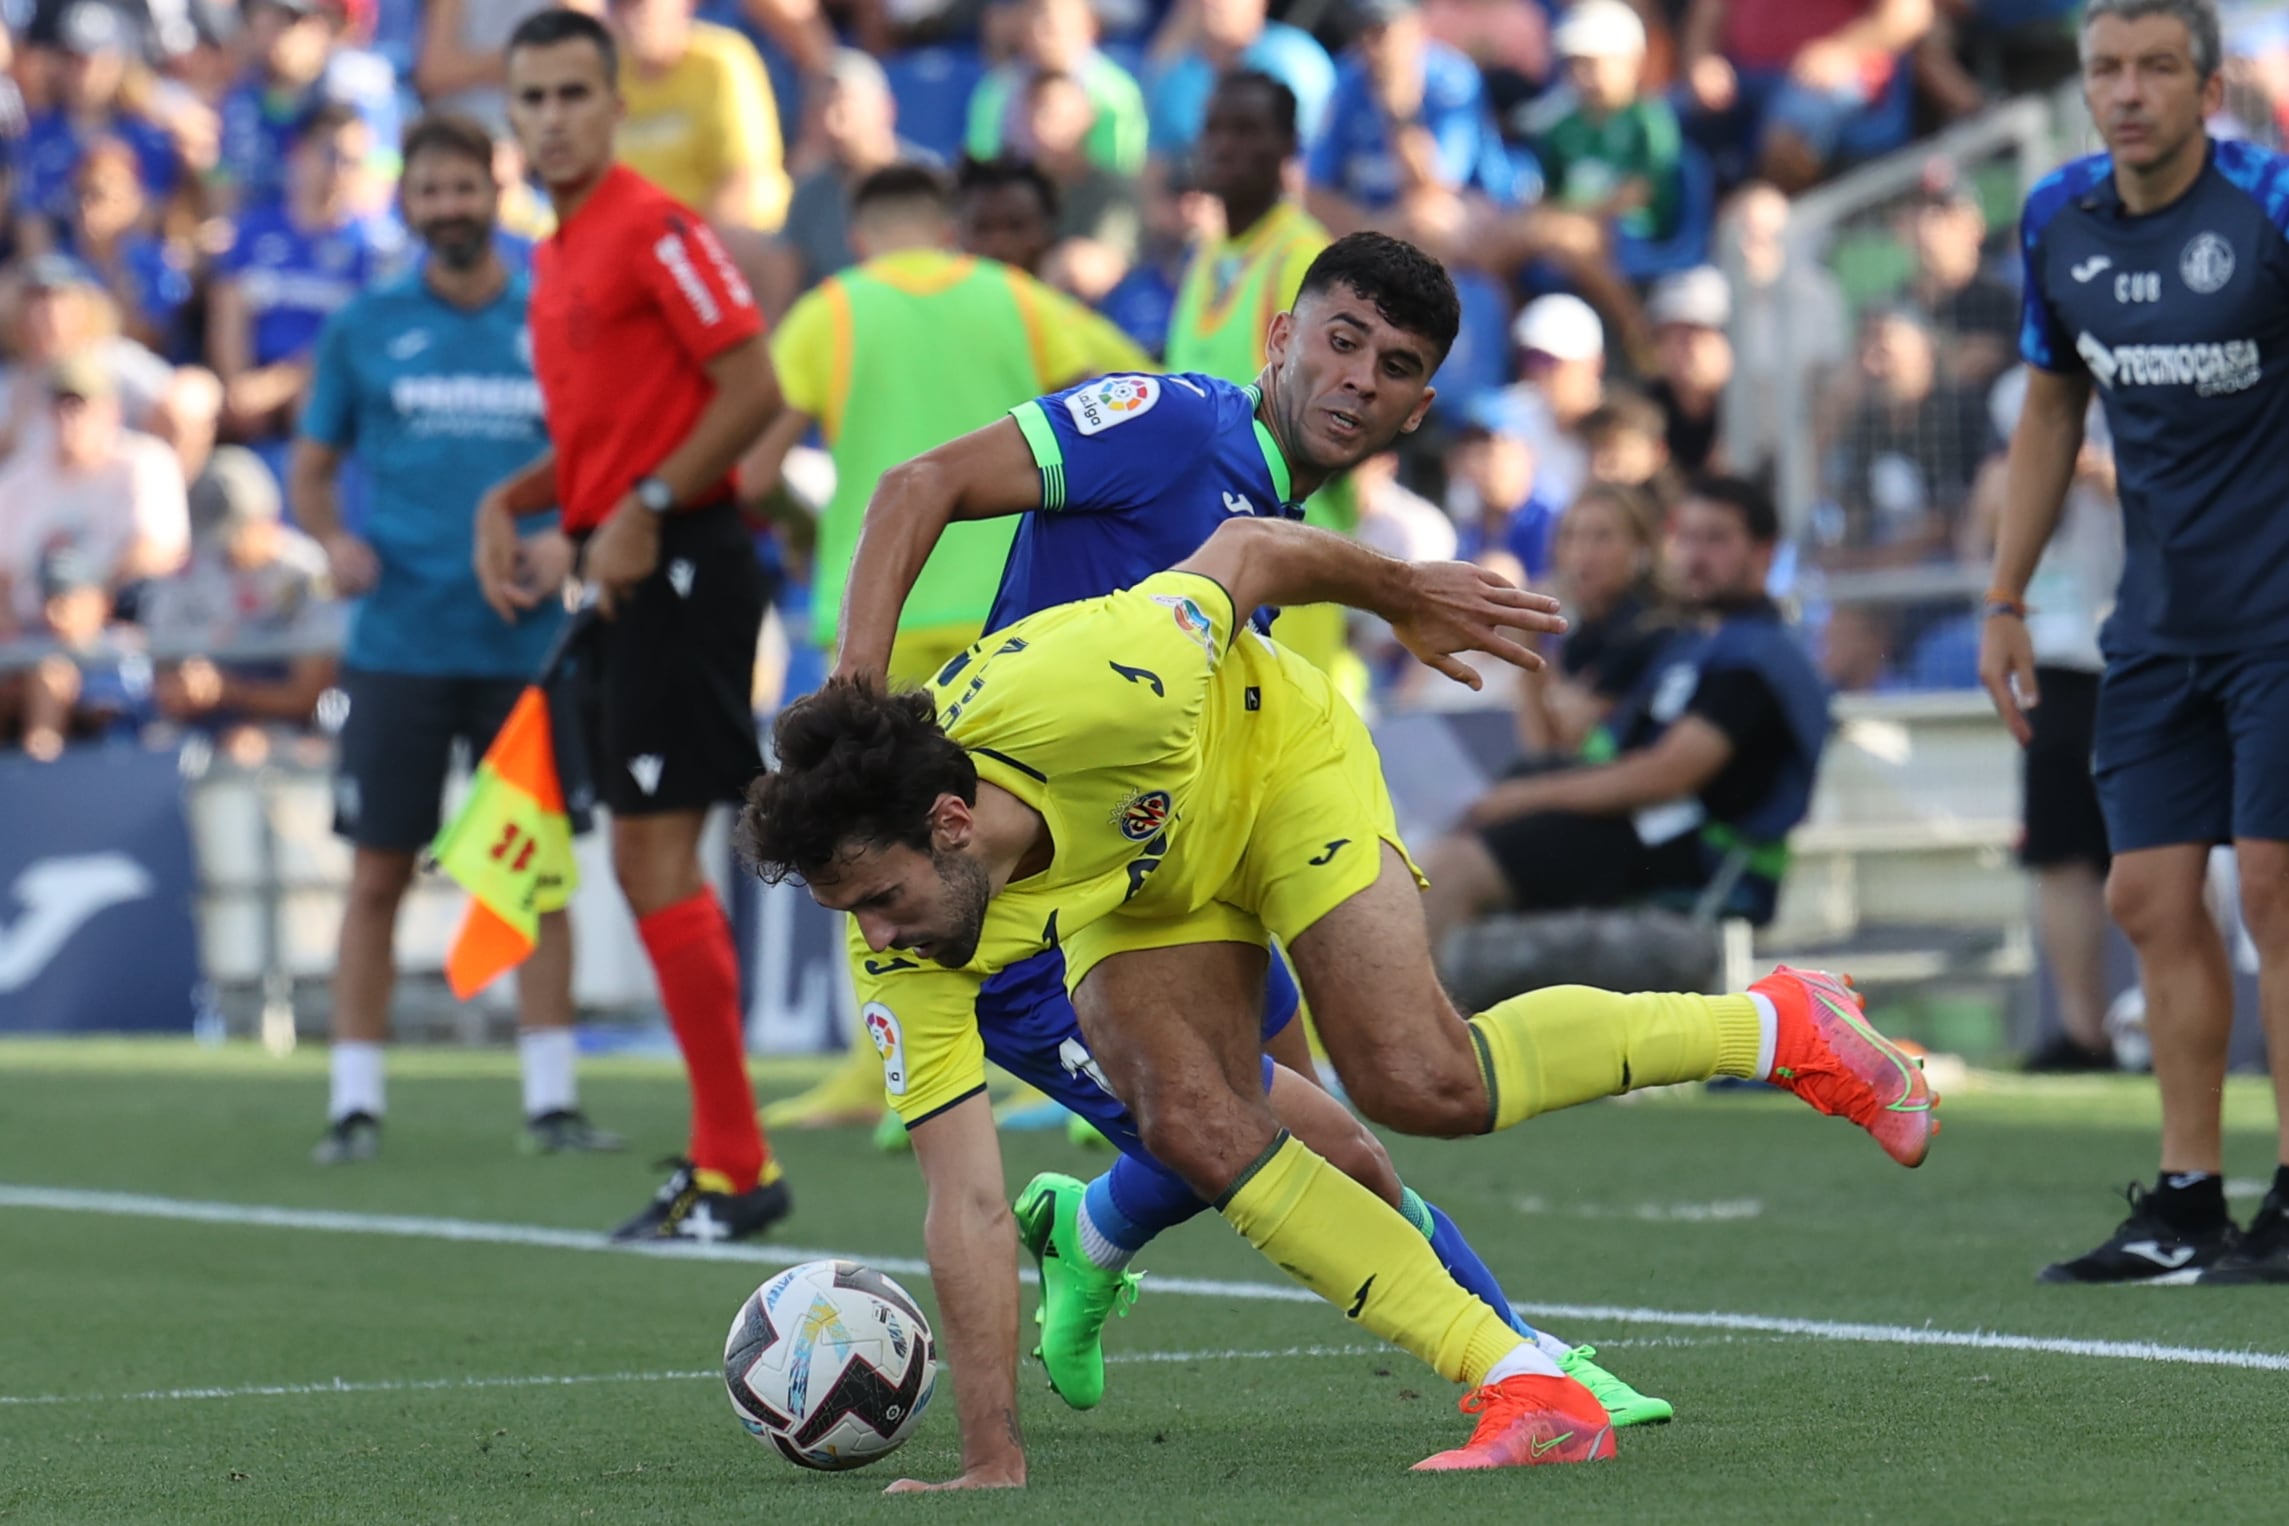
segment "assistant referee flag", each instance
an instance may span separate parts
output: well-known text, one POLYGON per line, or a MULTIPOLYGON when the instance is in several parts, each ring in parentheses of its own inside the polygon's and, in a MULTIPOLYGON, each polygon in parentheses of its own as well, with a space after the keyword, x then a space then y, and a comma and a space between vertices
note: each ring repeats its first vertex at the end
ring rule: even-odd
POLYGON ((456 997, 465 1000, 528 957, 537 945, 540 915, 565 908, 578 884, 571 829, 557 770, 547 686, 574 634, 588 622, 585 608, 566 622, 540 676, 522 691, 507 720, 484 754, 462 807, 440 833, 430 852, 437 865, 471 894, 471 903, 446 957, 446 975, 456 997))

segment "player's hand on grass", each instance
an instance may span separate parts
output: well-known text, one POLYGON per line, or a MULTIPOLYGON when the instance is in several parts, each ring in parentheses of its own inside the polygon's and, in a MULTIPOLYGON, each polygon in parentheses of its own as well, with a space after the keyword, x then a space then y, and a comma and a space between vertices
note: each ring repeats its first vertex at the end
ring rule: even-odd
POLYGON ((962 1490, 1021 1488, 1026 1484, 1024 1464, 1021 1460, 1013 1465, 996 1465, 973 1468, 954 1479, 934 1483, 912 1479, 900 1479, 885 1488, 885 1494, 900 1494, 962 1490))
POLYGON ((1519 632, 1561 633, 1567 628, 1555 598, 1519 589, 1491 570, 1464 561, 1414 563, 1408 607, 1389 618, 1395 637, 1419 661, 1476 691, 1484 684, 1479 674, 1455 654, 1468 651, 1482 652, 1529 671, 1542 667, 1542 657, 1514 637, 1519 632))
POLYGON ((2007 729, 2023 747, 2031 740, 2031 726, 2024 711, 2039 703, 2032 639, 2024 619, 2012 614, 1999 612, 1990 615, 1983 623, 1978 662, 1979 678, 2007 729))
POLYGON ((519 584, 520 546, 515 517, 503 499, 488 491, 478 502, 474 526, 474 567, 485 602, 506 622, 513 624, 521 611, 531 607, 533 600, 519 584))
POLYGON ((589 543, 584 568, 584 578, 598 589, 598 611, 604 618, 614 618, 619 604, 632 594, 636 585, 651 574, 658 565, 660 542, 659 517, 630 495, 615 509, 589 543))

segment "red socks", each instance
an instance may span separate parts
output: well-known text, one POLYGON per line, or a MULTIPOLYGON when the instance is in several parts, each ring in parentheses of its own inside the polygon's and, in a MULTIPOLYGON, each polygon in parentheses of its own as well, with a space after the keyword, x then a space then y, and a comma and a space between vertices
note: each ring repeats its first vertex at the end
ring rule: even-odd
POLYGON ((688 899, 639 919, 638 928, 657 978, 663 1002, 683 1056, 692 1097, 691 1159, 696 1170, 727 1177, 732 1191, 743 1192, 780 1175, 761 1132, 745 1060, 737 967, 728 919, 711 890, 705 888, 688 899))

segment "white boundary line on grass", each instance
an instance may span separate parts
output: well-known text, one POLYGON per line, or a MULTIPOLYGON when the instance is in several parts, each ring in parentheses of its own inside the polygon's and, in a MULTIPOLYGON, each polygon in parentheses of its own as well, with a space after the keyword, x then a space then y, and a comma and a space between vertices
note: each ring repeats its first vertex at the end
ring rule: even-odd
MULTIPOLYGON (((135 1194, 0 1184, 0 1207, 465 1243, 647 1255, 658 1259, 734 1262, 781 1267, 837 1256, 863 1261, 886 1274, 927 1277, 927 1264, 915 1259, 772 1245, 615 1246, 596 1232, 435 1217, 368 1214, 167 1198, 135 1194)), ((2084 1358, 2289 1372, 2289 1353, 2184 1346, 2146 1341, 2076 1339, 1868 1322, 1841 1322, 1716 1311, 1679 1311, 1615 1305, 1520 1302, 1515 1306, 1528 1317, 1743 1333, 1760 1333, 1839 1342, 2017 1351, 2084 1358)), ((1154 1293, 1243 1301, 1318 1302, 1316 1296, 1295 1285, 1155 1276, 1149 1282, 1154 1293)))
MULTIPOLYGON (((206 1401, 251 1398, 465 1391, 721 1380, 719 1369, 615 1373, 352 1381, 340 1379, 307 1383, 175 1388, 113 1394, 0 1395, 0 1408, 122 1403, 206 1401)), ((1257 1350, 1239 1349, 1117 1352, 1106 1355, 1107 1364, 1127 1365, 1280 1360, 1394 1355, 1392 1348, 1380 1345, 1313 1345, 1257 1350)), ((1704 1340, 1684 1336, 1602 1342, 1601 1350, 1652 1346, 1689 1347, 1731 1342, 1738 1337, 1722 1336, 1704 1340)))

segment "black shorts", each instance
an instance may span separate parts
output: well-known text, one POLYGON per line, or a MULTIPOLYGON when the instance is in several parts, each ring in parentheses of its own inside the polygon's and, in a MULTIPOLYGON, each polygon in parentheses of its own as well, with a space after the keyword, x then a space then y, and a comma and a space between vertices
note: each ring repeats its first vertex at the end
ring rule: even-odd
POLYGON ((1710 875, 1697 835, 1687 834, 1650 848, 1641 841, 1630 818, 1549 811, 1515 817, 1481 829, 1480 836, 1511 889, 1513 907, 1521 912, 1621 906, 1662 892, 1701 889, 1710 875))
MULTIPOLYGON (((337 744, 333 832, 360 846, 390 852, 414 852, 428 846, 439 831, 442 800, 456 740, 466 744, 468 764, 473 767, 506 721, 524 685, 523 679, 391 673, 344 669, 337 684, 349 703, 337 744)), ((588 830, 593 797, 572 706, 560 689, 551 696, 559 780, 576 833, 588 830)))
POLYGON ((2020 849, 2021 863, 2032 868, 2082 862, 2104 868, 2109 862, 2109 840, 2093 772, 2093 748, 2100 676, 2089 671, 2038 666, 2036 680, 2041 702, 2027 712, 2032 734, 2022 758, 2024 832, 2020 849))
POLYGON ((740 800, 762 765, 752 694, 756 648, 768 600, 769 586, 745 524, 735 507, 726 504, 667 515, 662 522, 659 564, 609 620, 597 620, 571 659, 598 797, 617 816, 694 810, 740 800))

